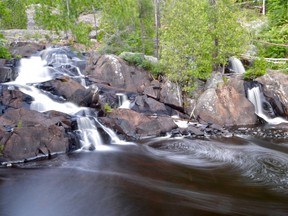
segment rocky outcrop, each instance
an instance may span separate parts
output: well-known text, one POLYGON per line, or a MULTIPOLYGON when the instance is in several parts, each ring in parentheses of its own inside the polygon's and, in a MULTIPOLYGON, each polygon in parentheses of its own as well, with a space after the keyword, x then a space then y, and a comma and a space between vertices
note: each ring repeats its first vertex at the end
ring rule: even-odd
POLYGON ((269 72, 265 75, 256 79, 256 81, 257 81, 262 84, 262 86, 263 92, 266 98, 270 103, 273 107, 277 114, 281 116, 288 116, 288 76, 285 74, 278 71, 267 71, 269 72))
POLYGON ((17 75, 16 67, 18 63, 18 59, 10 59, 8 60, 4 59, 0 59, 0 83, 2 83, 12 81, 16 78, 18 74, 17 75))
POLYGON ((122 89, 126 91, 136 92, 141 93, 144 91, 145 86, 150 85, 151 79, 148 72, 144 71, 132 66, 130 66, 124 61, 118 57, 113 55, 102 55, 97 62, 95 70, 87 72, 89 77, 101 83, 104 83, 110 86, 122 89))
POLYGON ((9 50, 11 54, 15 57, 29 57, 36 53, 45 49, 47 47, 43 44, 42 44, 31 42, 15 42, 11 44, 9 50))
POLYGON ((248 125, 252 125, 256 124, 257 118, 254 112, 254 107, 252 103, 245 97, 243 81, 239 79, 232 78, 227 84, 218 86, 217 88, 209 88, 198 98, 197 103, 195 110, 195 115, 197 119, 202 120, 206 122, 218 124, 222 126, 233 126, 248 125), (242 85, 242 88, 238 87, 242 85))
POLYGON ((70 128, 70 122, 69 117, 57 112, 49 112, 44 114, 31 110, 21 108, 19 109, 8 109, 0 118, 0 134, 1 144, 4 145, 3 149, 1 153, 5 159, 15 161, 29 159, 44 156, 49 156, 54 153, 61 153, 69 151, 71 143, 67 134, 66 130, 70 128))
POLYGON ((179 85, 170 81, 171 80, 167 80, 162 84, 160 94, 160 102, 161 102, 176 108, 182 111, 183 110, 183 106, 182 91, 179 85))
POLYGON ((66 76, 67 77, 63 77, 52 80, 41 84, 40 87, 41 88, 52 93, 58 96, 64 98, 66 102, 67 101, 74 103, 80 106, 91 107, 95 107, 95 106, 98 102, 99 95, 98 94, 98 89, 97 87, 92 85, 88 88, 86 88, 82 85, 73 79, 66 76))
POLYGON ((147 116, 141 113, 136 112, 132 110, 126 109, 115 109, 109 113, 108 112, 106 117, 101 117, 100 120, 102 123, 112 128, 117 132, 124 137, 129 140, 137 140, 148 137, 153 136, 151 137, 159 136, 163 135, 175 128, 177 128, 177 126, 171 118, 167 116, 147 116))

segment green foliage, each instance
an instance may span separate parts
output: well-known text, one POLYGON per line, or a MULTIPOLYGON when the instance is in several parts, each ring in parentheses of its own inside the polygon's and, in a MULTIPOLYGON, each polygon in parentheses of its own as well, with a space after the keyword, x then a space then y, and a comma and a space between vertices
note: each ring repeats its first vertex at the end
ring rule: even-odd
POLYGON ((45 29, 52 30, 58 32, 63 31, 67 33, 71 32, 77 42, 87 45, 89 45, 89 32, 91 31, 92 27, 87 24, 81 23, 83 22, 78 23, 78 18, 83 11, 89 12, 95 9, 99 8, 100 0, 48 0, 44 1, 40 1, 40 7, 37 8, 36 13, 36 20, 37 24, 45 28, 45 29))
POLYGON ((284 63, 276 63, 268 62, 267 64, 267 68, 269 68, 275 70, 279 70, 285 73, 288 73, 288 62, 284 63))
POLYGON ((4 37, 0 32, 0 58, 4 58, 6 59, 11 58, 11 55, 7 48, 5 46, 5 41, 4 37))
POLYGON ((3 155, 4 151, 4 146, 1 142, 0 144, 0 155, 3 155))
POLYGON ((151 72, 153 74, 151 75, 157 76, 162 74, 164 70, 164 66, 163 65, 159 63, 155 63, 145 59, 146 58, 142 55, 144 54, 136 53, 138 54, 128 55, 124 55, 123 58, 126 61, 130 64, 134 65, 141 68, 151 72))
POLYGON ((194 88, 193 81, 198 78, 202 79, 206 79, 211 75, 213 68, 219 68, 220 65, 225 65, 229 56, 236 56, 244 52, 248 44, 248 35, 238 21, 239 13, 235 5, 233 0, 218 0, 216 4, 209 4, 209 1, 201 1, 195 0, 179 1, 167 0, 162 21, 162 29, 161 33, 162 51, 161 61, 164 65, 168 65, 166 73, 172 80, 177 81, 188 91, 194 88))
POLYGON ((155 33, 154 26, 153 5, 151 0, 124 0, 120 1, 116 0, 107 0, 103 2, 102 8, 102 12, 101 27, 104 31, 106 33, 97 39, 103 39, 104 43, 104 47, 102 48, 105 52, 119 54, 122 52, 142 52, 149 55, 153 54, 154 49, 153 40, 155 33))
POLYGON ((267 5, 268 11, 269 20, 272 26, 281 26, 287 24, 288 24, 288 5, 287 0, 274 0, 272 1, 267 1, 267 5))
POLYGON ((0 28, 7 29, 25 29, 27 26, 27 21, 26 10, 25 1, 21 0, 1 0, 0 3, 0 28))
POLYGON ((267 61, 266 63, 265 59, 261 58, 262 59, 255 59, 251 68, 244 73, 244 78, 247 79, 254 79, 261 76, 262 76, 266 74, 267 65, 267 61))
POLYGON ((259 50, 258 55, 269 58, 288 58, 288 47, 280 46, 276 44, 283 45, 287 44, 288 38, 288 5, 287 0, 275 0, 271 1, 267 1, 267 7, 269 22, 269 26, 262 31, 258 36, 258 40, 268 42, 268 43, 259 43, 256 44, 259 50), (271 43, 273 44, 267 44, 271 43))
POLYGON ((17 124, 17 128, 20 129, 24 126, 23 125, 22 120, 19 120, 17 124))
POLYGON ((110 105, 106 103, 104 105, 104 110, 107 114, 108 113, 112 112, 112 109, 110 105))

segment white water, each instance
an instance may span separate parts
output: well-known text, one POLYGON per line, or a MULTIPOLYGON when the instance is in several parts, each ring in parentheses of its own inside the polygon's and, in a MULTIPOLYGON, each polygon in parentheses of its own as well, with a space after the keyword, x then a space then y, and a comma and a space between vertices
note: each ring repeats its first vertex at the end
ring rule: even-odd
MULTIPOLYGON (((77 66, 73 65, 74 60, 77 61, 77 58, 73 58, 73 61, 68 56, 68 50, 66 49, 62 51, 61 48, 51 48, 41 53, 41 56, 32 57, 28 59, 21 59, 19 70, 19 74, 15 81, 6 83, 8 85, 17 87, 25 94, 30 95, 33 99, 30 106, 30 109, 40 112, 52 111, 52 110, 76 116, 78 128, 77 134, 80 136, 81 150, 93 150, 95 149, 108 150, 108 146, 105 146, 98 130, 95 124, 97 122, 110 137, 112 144, 124 144, 125 142, 120 140, 112 130, 99 123, 95 117, 90 116, 91 111, 95 114, 94 110, 87 111, 88 108, 78 106, 70 102, 62 102, 55 101, 48 96, 50 93, 44 92, 36 87, 35 85, 43 82, 52 80, 56 75, 85 78, 77 66), (51 51, 59 52, 61 53, 51 53, 51 51), (53 69, 48 65, 54 65, 53 69), (82 113, 84 115, 79 115, 78 113, 82 113)), ((126 95, 123 95, 123 102, 121 106, 129 108, 130 103, 126 95)), ((85 86, 84 78, 79 81, 85 86)), ((93 86, 89 88, 95 89, 94 95, 98 89, 93 86)))
POLYGON ((131 103, 128 98, 126 94, 120 93, 115 94, 117 95, 118 99, 118 104, 119 108, 128 109, 130 109, 131 105, 131 103))
POLYGON ((255 114, 267 122, 267 123, 275 125, 283 123, 288 123, 288 121, 283 118, 280 117, 272 118, 266 115, 263 110, 263 102, 261 99, 261 93, 259 87, 253 87, 252 89, 248 89, 248 98, 253 104, 255 108, 255 114))
POLYGON ((234 73, 238 73, 242 74, 245 73, 245 69, 242 63, 238 58, 234 57, 230 57, 229 59, 229 63, 231 64, 229 64, 231 68, 230 68, 234 73))

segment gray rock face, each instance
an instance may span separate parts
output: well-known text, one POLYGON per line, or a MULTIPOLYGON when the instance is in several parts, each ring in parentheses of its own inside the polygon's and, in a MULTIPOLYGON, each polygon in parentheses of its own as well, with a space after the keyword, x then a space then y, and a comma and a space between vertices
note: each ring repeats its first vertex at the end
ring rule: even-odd
POLYGON ((0 118, 1 125, 0 126, 0 135, 1 143, 4 144, 4 149, 2 153, 6 159, 14 161, 28 159, 43 156, 48 156, 54 153, 61 153, 69 151, 69 138, 65 131, 65 129, 70 127, 70 121, 65 115, 55 112, 51 112, 44 114, 35 111, 19 108, 21 109, 11 109, 5 112, 0 118))
MULTIPOLYGON (((230 126, 251 125, 256 124, 257 118, 254 112, 254 107, 252 103, 242 94, 237 91, 231 84, 235 82, 235 79, 234 81, 225 85, 221 86, 216 89, 212 88, 206 90, 200 97, 196 106, 195 110, 195 114, 197 118, 210 123, 214 123, 218 124, 222 126, 230 126)), ((244 83, 240 79, 239 82, 244 83)))
POLYGON ((130 66, 124 61, 118 57, 113 55, 102 55, 98 61, 94 71, 88 71, 89 77, 93 78, 114 87, 123 89, 127 91, 142 93, 144 91, 144 87, 150 83, 151 79, 148 72, 144 71, 132 66, 130 66))
POLYGON ((132 110, 124 109, 116 109, 106 115, 108 117, 101 117, 100 120, 103 123, 115 129, 119 133, 123 135, 126 139, 131 140, 136 140, 147 137, 152 136, 159 136, 171 131, 173 129, 178 127, 170 117, 150 116, 145 116, 144 114, 136 112, 132 110))
POLYGON ((88 107, 92 106, 98 102, 99 95, 97 89, 98 88, 94 89, 92 87, 88 88, 86 88, 79 83, 72 79, 68 77, 64 77, 46 82, 42 84, 41 83, 41 87, 47 90, 49 90, 53 92, 53 94, 60 96, 66 99, 66 101, 72 102, 80 106, 84 106, 88 107))
POLYGON ((256 81, 257 81, 262 84, 264 94, 268 100, 272 105, 279 115, 284 116, 288 116, 288 75, 285 74, 278 71, 270 71, 265 75, 256 79, 256 81))
POLYGON ((37 43, 29 42, 16 42, 11 44, 9 50, 13 56, 29 57, 34 54, 44 49, 45 49, 45 45, 37 43))
POLYGON ((181 88, 177 84, 172 82, 169 80, 168 80, 162 84, 161 90, 160 93, 160 102, 162 102, 173 107, 175 107, 182 110, 183 108, 183 104, 182 93, 181 88))

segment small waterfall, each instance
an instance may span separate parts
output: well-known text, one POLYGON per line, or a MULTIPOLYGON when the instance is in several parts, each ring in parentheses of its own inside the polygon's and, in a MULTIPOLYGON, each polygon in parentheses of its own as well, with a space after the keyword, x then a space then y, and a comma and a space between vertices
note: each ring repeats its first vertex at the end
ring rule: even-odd
POLYGON ((120 93, 118 93, 116 94, 118 98, 118 102, 119 108, 130 109, 131 103, 128 98, 126 94, 120 93))
MULTIPOLYGON (((95 116, 97 115, 96 110, 90 109, 91 108, 80 107, 70 102, 61 102, 55 101, 49 97, 49 93, 43 91, 37 88, 35 84, 41 83, 47 81, 52 80, 58 77, 68 76, 80 82, 84 87, 92 89, 95 95, 99 89, 95 86, 86 87, 85 77, 81 72, 81 67, 83 68, 83 60, 79 59, 77 55, 64 46, 59 48, 49 48, 41 52, 39 56, 32 57, 28 59, 21 59, 19 70, 19 74, 15 81, 7 83, 11 88, 17 87, 24 93, 31 96, 33 100, 30 106, 30 109, 40 112, 52 111, 52 110, 61 112, 73 116, 76 120, 78 128, 76 132, 80 140, 81 146, 81 150, 109 149, 104 143, 96 125, 97 125, 110 137, 111 143, 118 144, 122 144, 125 142, 120 140, 114 132, 100 123, 95 116)), ((130 103, 125 94, 119 94, 119 98, 121 95, 121 107, 130 108, 130 103)))
POLYGON ((229 63, 228 67, 230 72, 234 73, 238 73, 241 74, 245 73, 245 69, 242 63, 238 58, 234 57, 230 57, 229 59, 229 63))
POLYGON ((288 123, 284 118, 278 117, 272 117, 267 115, 268 113, 272 114, 272 116, 276 116, 275 115, 270 104, 266 101, 264 96, 262 92, 260 90, 259 86, 255 86, 254 88, 248 89, 247 94, 248 99, 252 102, 255 108, 255 114, 264 120, 269 124, 277 125, 278 124, 284 123, 288 123), (266 108, 266 113, 264 108, 264 107, 266 108))
POLYGON ((79 117, 78 119, 77 117, 78 133, 79 131, 80 140, 82 147, 83 150, 93 150, 98 147, 96 146, 98 145, 103 145, 103 142, 101 137, 95 125, 92 120, 88 117, 79 117))

